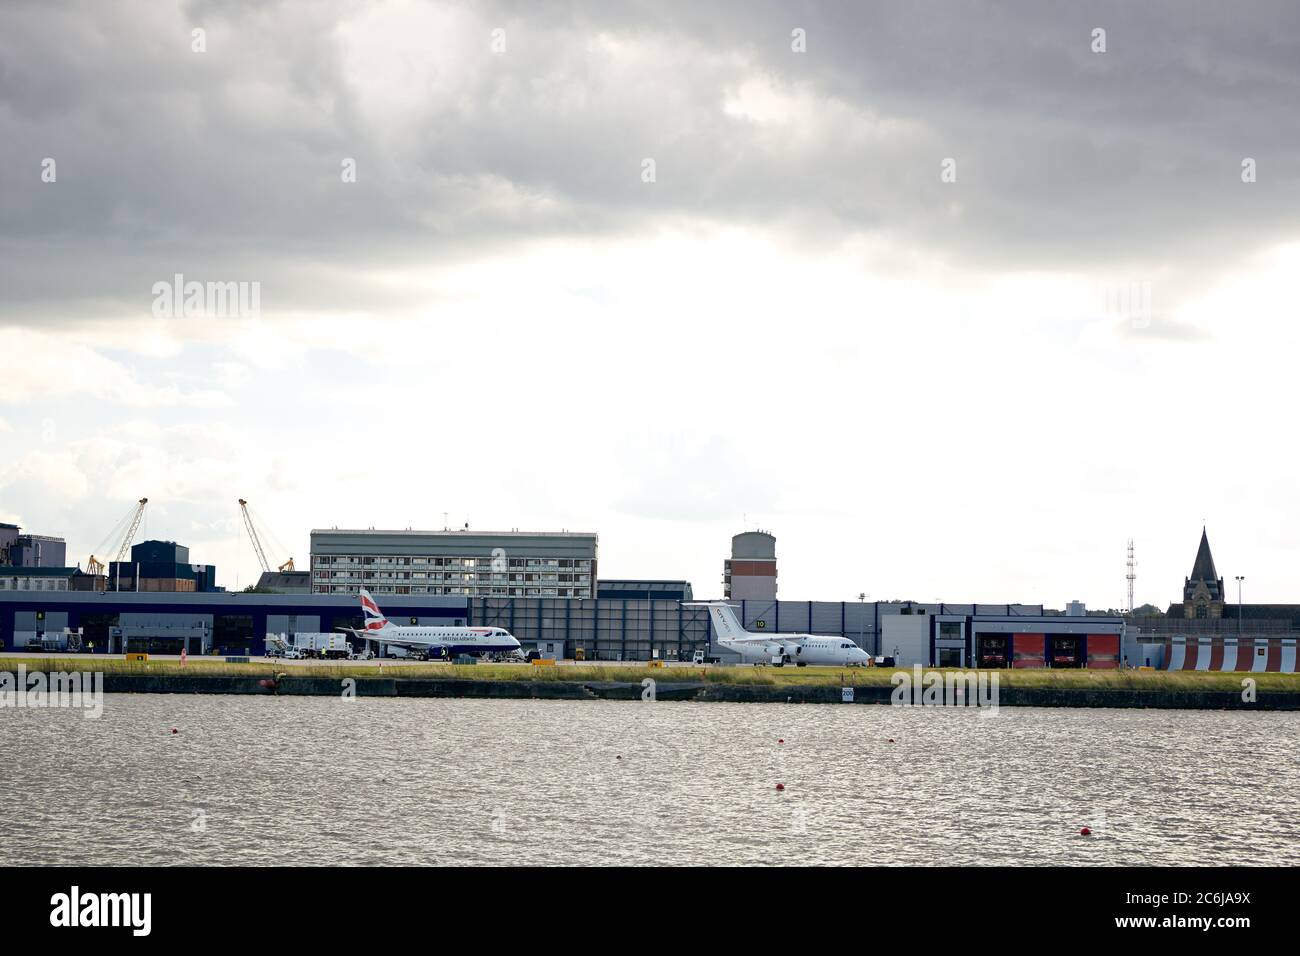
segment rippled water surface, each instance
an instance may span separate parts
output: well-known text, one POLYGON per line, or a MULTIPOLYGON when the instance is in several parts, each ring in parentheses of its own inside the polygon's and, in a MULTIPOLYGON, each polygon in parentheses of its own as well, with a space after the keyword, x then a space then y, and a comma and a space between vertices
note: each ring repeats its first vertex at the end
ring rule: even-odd
POLYGON ((0 711, 0 770, 5 800, 0 825, 4 859, 11 864, 601 864, 805 864, 1300 864, 1300 714, 1004 708, 995 716, 876 706, 294 698, 176 695, 108 695, 98 721, 67 710, 0 711))

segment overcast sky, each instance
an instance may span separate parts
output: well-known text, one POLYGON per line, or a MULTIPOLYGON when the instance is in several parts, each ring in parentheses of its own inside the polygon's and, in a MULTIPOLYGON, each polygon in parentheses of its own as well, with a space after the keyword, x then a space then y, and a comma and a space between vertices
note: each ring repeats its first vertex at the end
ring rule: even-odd
POLYGON ((235 499, 251 500, 280 559, 306 560, 311 527, 439 528, 597 531, 602 575, 691 579, 698 596, 717 596, 732 534, 759 526, 776 534, 782 599, 870 598, 1121 606, 1126 539, 1138 543, 1138 603, 1178 600, 1205 520, 1221 575, 1246 574, 1245 600, 1300 601, 1296 354, 1300 339, 1300 9, 1292 2, 761 3, 81 2, 6 0, 0 21, 0 519, 68 538, 70 560, 82 563, 140 496, 150 497, 147 535, 181 540, 232 589, 257 578, 235 499), (156 315, 155 284, 186 281, 259 283, 257 316, 156 315))

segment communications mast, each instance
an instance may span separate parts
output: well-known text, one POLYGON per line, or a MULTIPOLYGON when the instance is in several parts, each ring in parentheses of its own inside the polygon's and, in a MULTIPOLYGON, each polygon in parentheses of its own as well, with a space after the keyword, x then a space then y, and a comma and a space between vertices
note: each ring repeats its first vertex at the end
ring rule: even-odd
POLYGON ((1127 544, 1127 570, 1126 574, 1127 586, 1127 613, 1132 614, 1134 610, 1134 597, 1136 573, 1136 566, 1134 542, 1130 537, 1127 544))

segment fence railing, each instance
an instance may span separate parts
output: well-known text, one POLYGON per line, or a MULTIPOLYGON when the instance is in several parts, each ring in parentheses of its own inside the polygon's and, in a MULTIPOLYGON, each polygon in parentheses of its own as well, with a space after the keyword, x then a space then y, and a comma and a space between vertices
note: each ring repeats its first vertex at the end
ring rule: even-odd
POLYGON ((1244 618, 1239 622, 1236 617, 1218 619, 1139 619, 1129 623, 1130 630, 1137 629, 1140 633, 1161 636, 1178 634, 1189 635, 1217 635, 1256 634, 1285 635, 1300 631, 1293 622, 1283 619, 1258 619, 1244 618))

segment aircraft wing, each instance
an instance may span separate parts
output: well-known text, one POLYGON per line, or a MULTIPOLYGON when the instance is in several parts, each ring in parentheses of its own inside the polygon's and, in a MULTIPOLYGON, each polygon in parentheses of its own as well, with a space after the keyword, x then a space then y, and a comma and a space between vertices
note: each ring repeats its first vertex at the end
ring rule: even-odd
MULTIPOLYGON (((804 639, 804 635, 796 635, 775 633, 768 635, 763 635, 746 632, 745 636, 736 638, 726 638, 724 643, 735 644, 752 644, 756 645, 772 643, 795 644, 801 644, 804 639)), ((720 644, 723 639, 719 639, 720 644)))
POLYGON ((370 640, 388 645, 412 649, 435 651, 450 646, 445 642, 440 641, 416 640, 397 638, 388 638, 381 636, 371 636, 370 640))

